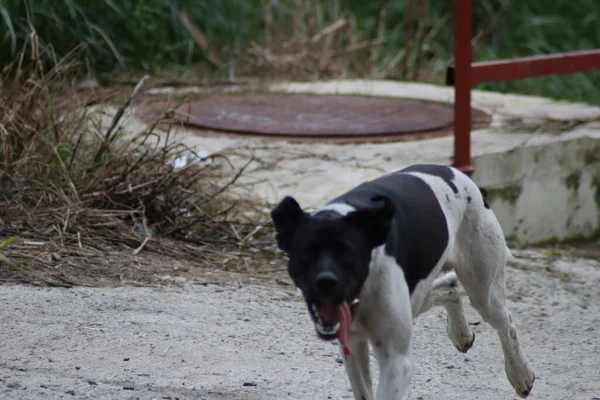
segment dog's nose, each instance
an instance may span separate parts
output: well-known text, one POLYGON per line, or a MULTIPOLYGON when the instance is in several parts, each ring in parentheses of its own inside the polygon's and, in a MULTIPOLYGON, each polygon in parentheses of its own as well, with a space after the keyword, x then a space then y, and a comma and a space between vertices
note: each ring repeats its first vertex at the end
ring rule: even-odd
POLYGON ((317 291, 322 295, 332 295, 337 287, 338 283, 338 279, 333 273, 328 271, 320 272, 315 279, 315 283, 317 291))

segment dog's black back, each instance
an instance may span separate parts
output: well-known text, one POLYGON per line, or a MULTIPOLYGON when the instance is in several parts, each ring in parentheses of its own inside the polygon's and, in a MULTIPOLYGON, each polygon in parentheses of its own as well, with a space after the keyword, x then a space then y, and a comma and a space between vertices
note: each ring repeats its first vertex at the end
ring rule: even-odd
POLYGON ((398 265, 403 269, 408 286, 411 293, 419 281, 426 278, 438 262, 447 246, 449 238, 446 218, 436 197, 431 189, 424 181, 417 177, 403 172, 423 172, 438 175, 446 170, 452 177, 452 171, 443 167, 441 171, 422 171, 413 169, 405 170, 364 183, 333 200, 328 204, 344 203, 360 210, 373 208, 372 199, 377 196, 382 196, 391 201, 395 209, 395 214, 390 226, 385 248, 386 254, 394 257, 398 265))

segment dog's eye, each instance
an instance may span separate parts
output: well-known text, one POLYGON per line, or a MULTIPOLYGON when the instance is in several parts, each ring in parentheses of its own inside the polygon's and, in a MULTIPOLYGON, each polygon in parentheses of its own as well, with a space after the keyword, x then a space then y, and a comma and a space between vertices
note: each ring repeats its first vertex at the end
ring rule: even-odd
POLYGON ((341 258, 343 262, 350 262, 352 261, 354 257, 352 253, 349 251, 344 251, 342 252, 341 253, 341 258))

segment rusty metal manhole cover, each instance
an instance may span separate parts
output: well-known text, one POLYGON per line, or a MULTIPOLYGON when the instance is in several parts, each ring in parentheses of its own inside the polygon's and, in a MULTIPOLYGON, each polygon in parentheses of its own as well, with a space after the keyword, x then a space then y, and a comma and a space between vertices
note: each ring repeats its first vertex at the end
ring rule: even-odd
MULTIPOLYGON (((190 127, 228 132, 228 133, 299 139, 322 139, 340 141, 381 141, 400 140, 422 136, 433 136, 451 133, 453 124, 453 110, 451 105, 419 100, 362 96, 313 95, 292 94, 255 94, 214 96, 184 104, 176 110, 176 118, 190 127)), ((472 124, 477 125, 487 125, 491 120, 490 115, 474 108, 472 124)))

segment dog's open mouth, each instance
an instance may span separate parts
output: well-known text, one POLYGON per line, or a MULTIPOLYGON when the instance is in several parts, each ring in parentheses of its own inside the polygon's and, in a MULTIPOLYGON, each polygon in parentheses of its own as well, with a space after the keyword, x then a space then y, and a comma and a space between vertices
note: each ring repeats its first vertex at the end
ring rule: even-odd
POLYGON ((337 335, 341 326, 341 322, 343 315, 341 310, 342 306, 331 303, 323 303, 319 305, 312 303, 312 311, 317 332, 322 339, 331 340, 337 338, 337 335))
POLYGON ((350 308, 347 302, 337 305, 332 303, 324 302, 320 304, 312 304, 310 308, 313 318, 318 336, 324 340, 332 340, 337 338, 342 346, 346 349, 350 332, 350 327, 352 320, 350 308))

